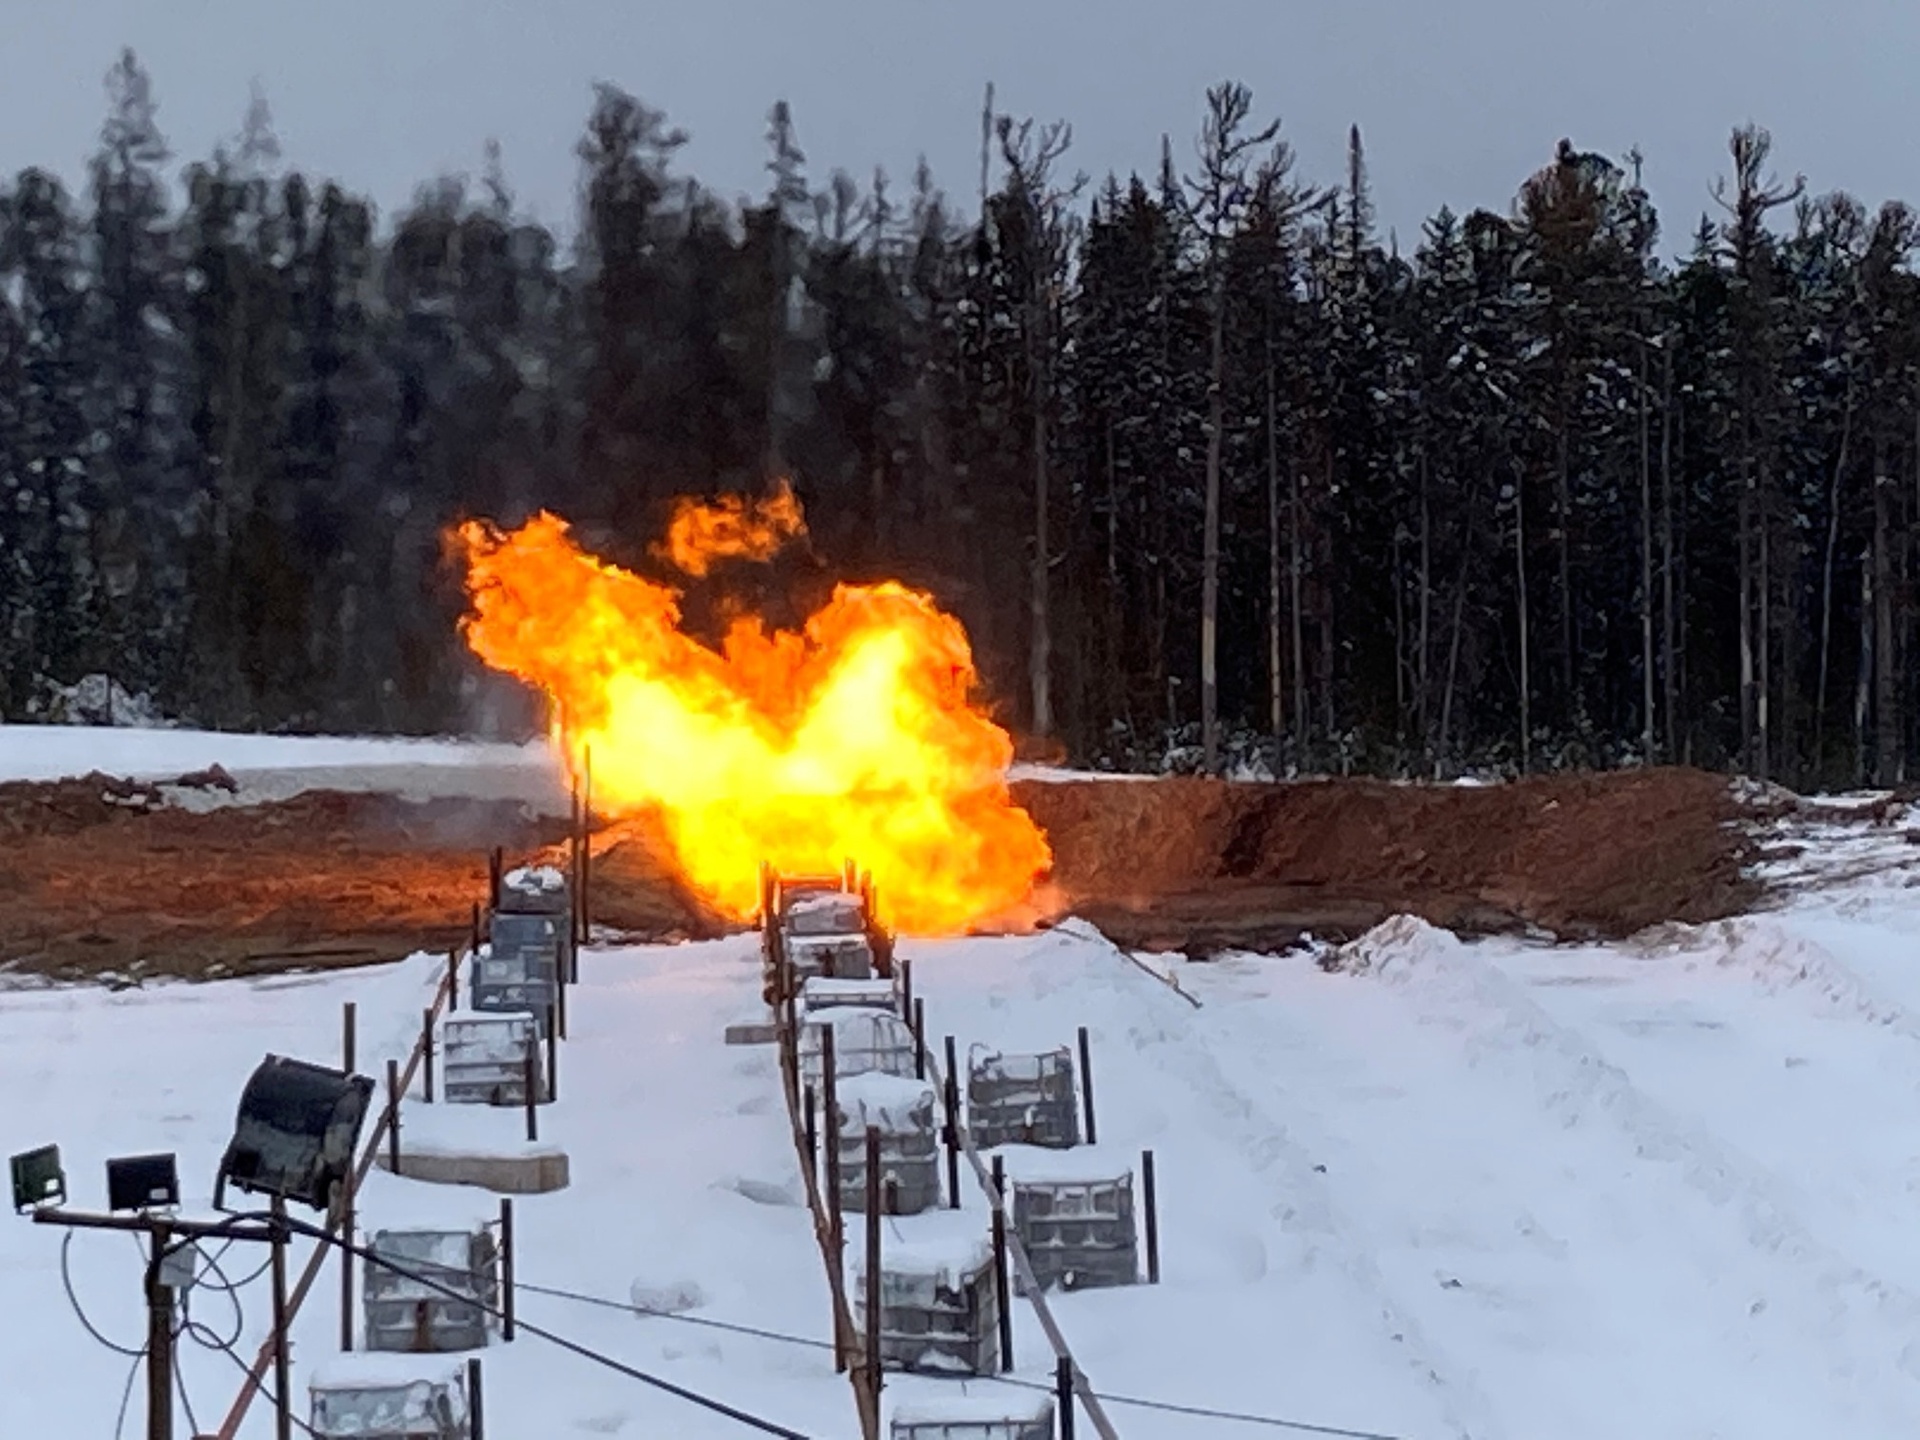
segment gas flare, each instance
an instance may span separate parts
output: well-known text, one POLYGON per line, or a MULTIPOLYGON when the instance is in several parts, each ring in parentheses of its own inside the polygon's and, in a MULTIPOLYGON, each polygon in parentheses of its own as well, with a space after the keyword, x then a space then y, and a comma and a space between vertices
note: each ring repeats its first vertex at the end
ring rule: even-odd
MULTIPOLYGON (((540 688, 568 723, 552 737, 576 771, 590 746, 596 808, 610 814, 658 813, 689 883, 721 912, 744 920, 756 909, 760 862, 784 872, 836 872, 849 857, 872 872, 883 918, 908 934, 951 934, 1021 906, 1052 861, 1047 840, 1007 790, 1012 741, 974 702, 975 670, 965 630, 928 596, 896 583, 841 586, 798 631, 772 629, 755 616, 735 617, 717 651, 682 629, 681 591, 599 560, 576 545, 564 520, 544 512, 510 533, 482 519, 458 527, 470 607, 461 624, 465 640, 482 661, 540 688)), ((765 559, 805 527, 797 500, 785 486, 766 502, 681 503, 664 549, 685 573, 703 574, 716 558, 765 559)))
POLYGON ((791 539, 806 532, 800 505, 787 480, 781 479, 772 495, 759 501, 730 495, 709 503, 685 496, 677 500, 665 542, 654 550, 657 555, 670 560, 676 569, 695 577, 706 576, 715 561, 730 558, 758 561, 768 561, 791 539))

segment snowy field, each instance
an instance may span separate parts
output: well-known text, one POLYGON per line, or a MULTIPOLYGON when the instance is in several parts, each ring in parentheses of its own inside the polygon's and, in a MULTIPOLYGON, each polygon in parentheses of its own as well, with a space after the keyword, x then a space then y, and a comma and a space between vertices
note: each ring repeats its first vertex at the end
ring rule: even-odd
POLYGON ((519 745, 447 740, 232 734, 210 731, 0 724, 0 780, 47 781, 94 772, 156 782, 220 766, 237 782, 237 794, 205 789, 175 791, 173 800, 193 807, 278 801, 305 790, 377 791, 421 798, 523 799, 564 815, 568 801, 566 782, 542 741, 519 745))
MULTIPOLYGON (((904 943, 933 1033, 1016 1051, 1071 1044, 1077 1025, 1090 1028, 1102 1153, 1124 1167, 1150 1146, 1158 1160, 1164 1283, 1054 1297, 1055 1313, 1122 1436, 1139 1440, 1287 1432, 1165 1406, 1232 1412, 1380 1436, 1536 1440, 1912 1436, 1920 1413, 1920 902, 1907 886, 1919 854, 1897 833, 1836 826, 1788 865, 1820 883, 1779 911, 1606 948, 1463 942, 1411 920, 1394 920, 1323 968, 1308 956, 1150 962, 1202 1003, 1198 1009, 1080 925, 1023 939, 904 943)), ((723 1046, 725 1024, 753 1016, 759 975, 752 936, 703 945, 591 951, 583 957, 557 1103, 542 1113, 542 1135, 572 1154, 570 1189, 516 1201, 521 1281, 589 1298, 522 1294, 524 1319, 820 1440, 855 1435, 850 1390, 827 1354, 827 1292, 784 1125, 772 1049, 723 1046)), ((265 981, 0 991, 5 1150, 61 1142, 76 1205, 101 1202, 107 1156, 176 1149, 190 1209, 202 1208, 245 1076, 266 1050, 335 1061, 343 999, 359 1003, 362 1070, 405 1052, 438 972, 419 958, 397 967, 265 981)), ((88 1338, 61 1290, 61 1232, 20 1220, 0 1226, 0 1299, 8 1319, 0 1436, 110 1435, 133 1362, 88 1338)), ((740 1426, 525 1336, 485 1352, 490 1433, 498 1439, 744 1435, 740 1426)), ((108 1341, 137 1347, 143 1330, 139 1259, 126 1236, 79 1235, 69 1253, 75 1295, 108 1341)), ((495 1213, 491 1195, 374 1176, 363 1196, 362 1226, 471 1222, 495 1213)), ((338 1365, 338 1277, 329 1267, 296 1327, 295 1385, 338 1365)), ((187 1346, 183 1376, 202 1429, 212 1431, 241 1377, 229 1355, 187 1346)), ((519 1117, 409 1104, 403 1135, 518 1138, 519 1117)), ((236 766, 234 750, 151 751, 150 774, 210 763, 288 774, 302 762, 267 745, 236 766)), ((1045 1383, 1049 1351, 1023 1302, 1015 1309, 1016 1380, 1045 1383)), ((244 1290, 238 1353, 250 1360, 266 1329, 266 1285, 244 1290)), ((889 1377, 888 1407, 959 1391, 959 1383, 889 1377)), ((194 1319, 232 1334, 234 1307, 216 1290, 195 1301, 194 1319)), ((441 750, 367 764, 458 767, 441 750)), ((889 1222, 889 1240, 910 1244, 920 1218, 889 1222)), ((968 1382, 973 1396, 1018 1395, 995 1382, 968 1382)), ((263 1404, 240 1433, 273 1433, 263 1404)), ((987 1225, 977 1194, 959 1224, 987 1225)), ((87 767, 132 768, 92 752, 87 767)))

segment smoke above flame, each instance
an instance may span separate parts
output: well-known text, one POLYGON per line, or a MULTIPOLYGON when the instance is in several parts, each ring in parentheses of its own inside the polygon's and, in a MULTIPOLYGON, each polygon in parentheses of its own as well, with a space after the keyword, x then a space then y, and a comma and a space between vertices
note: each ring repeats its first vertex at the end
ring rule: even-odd
MULTIPOLYGON (((975 670, 965 629, 926 595, 896 583, 844 585, 798 630, 771 629, 756 615, 735 617, 716 650, 683 629, 682 591, 602 561, 578 547, 565 520, 544 512, 512 532, 478 519, 458 527, 469 601, 462 635, 483 662, 541 689, 566 723, 552 738, 576 772, 590 747, 595 805, 602 813, 659 815, 687 881, 722 913, 744 920, 757 908, 759 863, 785 873, 837 872, 847 858, 873 873, 883 918, 908 934, 951 934, 1021 906, 1052 861, 1046 839, 1007 789, 1012 740, 974 703, 975 670)), ((798 500, 784 483, 766 500, 681 501, 657 554, 696 578, 723 560, 765 561, 806 528, 798 500)))

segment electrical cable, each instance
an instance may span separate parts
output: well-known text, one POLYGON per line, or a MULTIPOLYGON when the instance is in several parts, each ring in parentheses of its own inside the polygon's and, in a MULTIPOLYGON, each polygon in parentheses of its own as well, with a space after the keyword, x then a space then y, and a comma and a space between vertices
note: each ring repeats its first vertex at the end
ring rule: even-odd
POLYGON ((514 1291, 551 1297, 606 1309, 618 1310, 649 1318, 660 1319, 775 1342, 829 1351, 834 1349, 833 1342, 787 1334, 770 1330, 683 1313, 652 1308, 642 1305, 532 1284, 515 1278, 514 1291))
MULTIPOLYGON (((516 1317, 516 1328, 596 1364, 760 1432, 789 1440, 811 1440, 803 1433, 649 1373, 516 1317)), ((495 1319, 505 1320, 505 1312, 435 1281, 365 1247, 360 1246, 306 1222, 283 1217, 280 1221, 291 1229, 360 1258, 365 1263, 378 1266, 442 1296, 477 1309, 495 1319)))
POLYGON ((180 1307, 183 1324, 182 1331, 205 1348, 222 1348, 237 1346, 244 1332, 245 1322, 244 1310, 239 1299, 239 1291, 247 1282, 234 1283, 229 1280, 215 1257, 203 1256, 204 1274, 209 1272, 219 1277, 220 1284, 208 1284, 203 1278, 197 1283, 218 1293, 224 1294, 233 1308, 234 1330, 230 1340, 213 1342, 203 1339, 198 1332, 213 1333, 210 1327, 192 1320, 190 1312, 191 1289, 183 1294, 180 1307))
POLYGON ((121 1440, 127 1413, 129 1408, 134 1385, 147 1354, 146 1350, 142 1349, 134 1355, 132 1364, 129 1369, 117 1414, 114 1432, 114 1440, 121 1440))
POLYGON ((74 1232, 70 1228, 63 1237, 60 1253, 61 1276, 68 1300, 77 1318, 90 1337, 107 1349, 121 1356, 138 1359, 146 1354, 145 1347, 126 1347, 111 1341, 91 1322, 79 1300, 71 1277, 69 1255, 74 1232))
MULTIPOLYGON (((1120 1406, 1334 1437, 1338 1440, 1404 1440, 1391 1433, 1330 1426, 1253 1413, 1230 1411, 1095 1391, 1097 1399, 1120 1406)), ((588 1305, 690 1324, 764 1340, 819 1350, 833 1350, 832 1342, 674 1312, 655 1310, 627 1302, 515 1280, 515 1290, 588 1305)), ((1052 1394, 1055 1388, 1050 1384, 997 1374, 978 1377, 981 1381, 1052 1394)))
MULTIPOLYGON (((220 1276, 223 1284, 213 1288, 223 1288, 234 1291, 245 1288, 266 1274, 272 1263, 271 1254, 252 1272, 237 1282, 228 1279, 218 1262, 238 1241, 230 1237, 213 1256, 201 1256, 204 1267, 220 1276)), ((197 1283, 207 1283, 203 1280, 197 1283)))
POLYGON ((175 1386, 187 1418, 191 1433, 196 1436, 203 1433, 190 1400, 181 1367, 176 1363, 173 1367, 175 1386))
MULTIPOLYGON (((208 1346, 224 1356, 244 1375, 251 1379, 252 1373, 247 1361, 243 1360, 232 1346, 208 1346)), ((295 1427, 315 1440, 325 1440, 311 1425, 289 1409, 289 1418, 295 1427)), ((263 1376, 256 1384, 259 1391, 269 1404, 278 1409, 279 1405, 278 1399, 263 1376)))
MULTIPOLYGON (((1095 1392, 1097 1399, 1114 1405, 1193 1417, 1246 1424, 1351 1440, 1404 1440, 1404 1437, 1390 1433, 1338 1427, 1245 1412, 1237 1412, 1099 1392, 1095 1392)), ((991 1382, 1051 1394, 1055 1386, 1004 1375, 980 1377, 991 1382)))

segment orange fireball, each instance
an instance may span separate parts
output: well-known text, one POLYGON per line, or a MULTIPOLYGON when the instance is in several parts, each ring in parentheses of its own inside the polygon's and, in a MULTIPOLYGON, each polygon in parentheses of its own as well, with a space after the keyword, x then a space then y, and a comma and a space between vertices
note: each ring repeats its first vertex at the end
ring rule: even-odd
MULTIPOLYGON (((574 544, 565 521, 544 512, 511 533, 478 519, 460 526, 470 604, 462 633, 480 659, 543 690, 569 723, 555 738, 574 767, 591 747, 595 807, 610 813, 658 812, 688 881, 724 914, 747 919, 757 906, 759 863, 787 872, 836 871, 848 857, 872 872, 884 918, 908 934, 950 934, 1021 905, 1052 861, 1045 837, 1008 793, 1011 738, 972 703, 975 672, 965 629, 927 596, 898 584, 842 585, 800 631, 770 630, 754 617, 736 619, 717 652, 681 629, 680 591, 595 559, 574 544)), ((764 560, 805 527, 797 501, 784 485, 769 501, 681 502, 663 552, 685 573, 702 575, 720 558, 764 560)))

